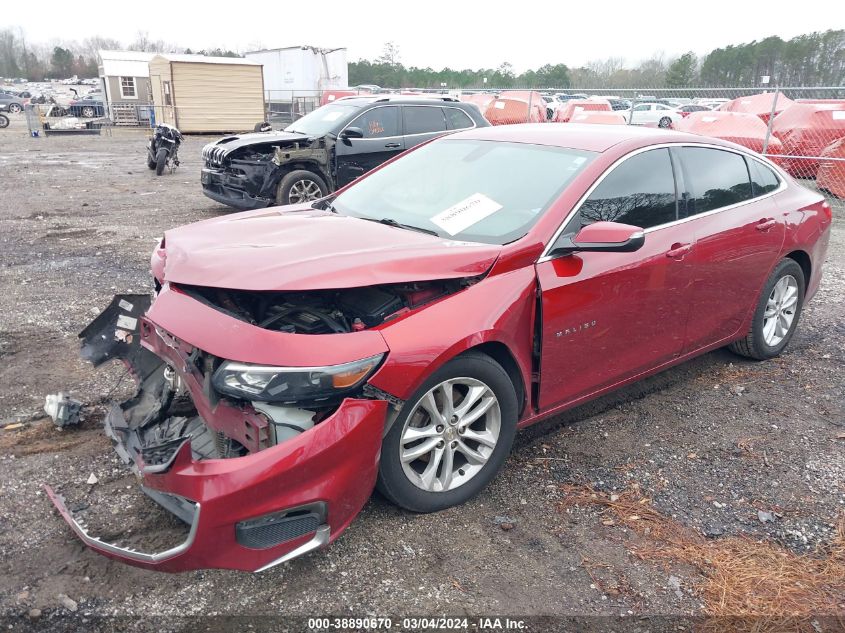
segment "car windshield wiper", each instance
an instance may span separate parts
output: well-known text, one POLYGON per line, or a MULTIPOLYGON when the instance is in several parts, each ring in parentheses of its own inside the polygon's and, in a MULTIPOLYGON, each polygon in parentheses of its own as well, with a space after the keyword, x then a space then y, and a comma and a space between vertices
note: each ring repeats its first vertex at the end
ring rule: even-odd
POLYGON ((313 209, 328 210, 333 213, 337 214, 338 210, 334 207, 333 203, 336 197, 337 196, 330 196, 315 202, 311 205, 313 209))
POLYGON ((380 219, 372 218, 362 218, 360 219, 376 222, 390 226, 400 228, 421 232, 439 237, 439 233, 433 230, 399 222, 392 218, 384 218, 380 219))

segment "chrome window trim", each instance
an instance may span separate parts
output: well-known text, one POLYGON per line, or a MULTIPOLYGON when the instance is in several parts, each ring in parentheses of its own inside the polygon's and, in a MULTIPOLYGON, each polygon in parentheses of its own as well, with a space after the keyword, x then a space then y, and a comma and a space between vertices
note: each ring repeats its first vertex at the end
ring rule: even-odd
POLYGON ((678 225, 691 220, 707 216, 771 197, 786 189, 786 180, 781 170, 765 157, 737 149, 709 143, 700 143, 689 141, 682 141, 673 143, 662 143, 636 149, 621 157, 609 166, 578 200, 559 226, 545 247, 537 263, 541 263, 554 258, 550 255, 551 249, 569 223, 587 199, 609 174, 613 172, 621 163, 637 155, 651 150, 678 147, 695 147, 722 150, 742 156, 747 159, 756 160, 774 171, 779 180, 778 188, 761 196, 756 197, 737 203, 680 219, 667 223, 644 229, 645 234, 661 229, 678 225))

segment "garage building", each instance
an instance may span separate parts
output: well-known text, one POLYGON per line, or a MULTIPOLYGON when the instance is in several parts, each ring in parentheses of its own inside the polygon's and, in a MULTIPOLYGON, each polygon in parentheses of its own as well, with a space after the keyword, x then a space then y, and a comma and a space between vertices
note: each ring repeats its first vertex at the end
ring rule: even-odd
POLYGON ((265 119, 263 67, 260 62, 243 58, 215 57, 181 54, 158 54, 148 63, 156 120, 177 126, 183 133, 220 133, 252 130, 257 123, 265 119))

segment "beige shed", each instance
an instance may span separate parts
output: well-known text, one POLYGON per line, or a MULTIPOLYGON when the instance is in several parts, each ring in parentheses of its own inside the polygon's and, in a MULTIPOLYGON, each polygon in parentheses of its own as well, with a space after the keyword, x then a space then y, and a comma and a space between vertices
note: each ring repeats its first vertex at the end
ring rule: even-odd
POLYGON ((263 67, 261 63, 250 59, 181 54, 163 54, 152 57, 149 63, 150 82, 155 108, 156 121, 174 125, 184 133, 216 133, 250 131, 265 118, 263 67))

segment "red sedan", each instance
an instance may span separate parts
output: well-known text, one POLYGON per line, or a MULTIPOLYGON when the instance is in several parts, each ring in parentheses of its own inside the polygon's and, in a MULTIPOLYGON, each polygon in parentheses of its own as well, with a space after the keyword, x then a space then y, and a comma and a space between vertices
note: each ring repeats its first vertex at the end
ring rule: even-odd
POLYGON ((104 423, 121 456, 140 476, 146 493, 190 525, 185 542, 164 552, 141 552, 106 542, 89 533, 51 489, 51 497, 78 535, 94 550, 134 565, 168 571, 213 567, 260 571, 324 545, 341 535, 377 486, 392 502, 415 512, 431 512, 462 503, 480 491, 503 466, 517 429, 720 346, 761 361, 781 354, 795 332, 803 305, 818 289, 829 236, 831 210, 822 197, 800 186, 774 164, 736 144, 660 129, 544 124, 478 128, 432 141, 388 163, 335 194, 316 203, 239 213, 168 231, 151 258, 157 288, 153 303, 144 295, 122 295, 82 333, 84 356, 96 364, 119 357, 129 364, 139 381, 139 394, 111 410, 104 423))

